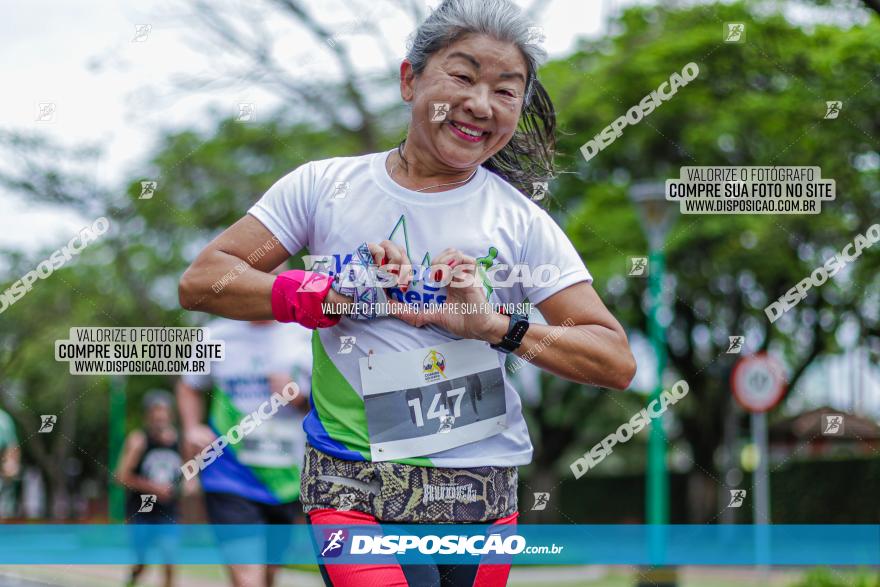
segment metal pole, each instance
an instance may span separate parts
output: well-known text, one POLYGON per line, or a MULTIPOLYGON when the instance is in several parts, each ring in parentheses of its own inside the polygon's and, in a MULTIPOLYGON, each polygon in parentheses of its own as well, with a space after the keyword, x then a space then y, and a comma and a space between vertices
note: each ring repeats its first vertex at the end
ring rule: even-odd
MULTIPOLYGON (((664 304, 662 289, 665 266, 664 244, 666 235, 676 212, 665 200, 665 184, 661 180, 635 183, 630 188, 630 198, 634 203, 649 245, 648 274, 648 289, 650 305, 647 328, 657 362, 656 383, 648 401, 653 402, 660 397, 663 387, 663 377, 667 362, 665 329, 660 320, 664 304)), ((676 586, 677 574, 675 567, 667 565, 666 546, 668 541, 669 505, 669 483, 666 465, 667 443, 661 418, 652 419, 648 436, 648 446, 646 480, 646 519, 648 526, 651 567, 641 574, 637 585, 657 587, 676 586)))
MULTIPOLYGON (((734 450, 737 434, 737 420, 738 412, 736 403, 731 394, 726 401, 726 407, 723 422, 723 446, 725 483, 719 485, 719 504, 726 505, 730 498, 729 489, 727 485, 729 481, 728 475, 737 467, 736 457, 734 450)), ((720 520, 721 524, 729 525, 735 522, 734 508, 726 507, 722 511, 720 520)))
MULTIPOLYGON (((126 381, 124 377, 112 377, 110 383, 109 434, 109 469, 115 474, 120 453, 125 440, 126 412, 126 396, 125 389, 126 381)), ((111 522, 119 523, 125 520, 125 489, 111 478, 109 482, 108 497, 108 517, 111 522)))
MULTIPOLYGON (((637 584, 641 587, 674 587, 677 583, 677 572, 675 568, 666 564, 666 544, 668 539, 669 507, 669 487, 666 463, 666 452, 667 444, 661 418, 652 419, 650 427, 648 443, 646 508, 649 527, 649 542, 651 567, 643 571, 637 584)), ((667 363, 665 330, 658 317, 663 306, 662 288, 665 260, 663 250, 653 247, 649 254, 649 282, 650 310, 648 324, 648 333, 657 361, 656 384, 648 402, 659 398, 663 388, 663 376, 667 363)))
MULTIPOLYGON (((669 497, 668 476, 666 466, 666 439, 661 417, 652 420, 649 436, 648 453, 647 505, 647 519, 649 524, 669 524, 669 497)), ((649 260, 649 291, 651 302, 648 327, 649 335, 657 361, 657 382, 649 401, 657 400, 661 394, 667 358, 666 351, 665 328, 659 323, 659 312, 662 306, 662 284, 665 261, 665 256, 662 250, 651 250, 649 260)))
POLYGON ((754 478, 753 489, 755 496, 753 508, 755 524, 768 524, 770 517, 769 490, 768 449, 766 413, 751 413, 751 423, 753 440, 758 452, 758 463, 754 478))
POLYGON ((753 483, 754 500, 753 504, 754 522, 756 531, 755 536, 756 558, 758 569, 765 575, 767 571, 767 563, 769 559, 769 544, 768 525, 770 521, 769 482, 769 465, 767 419, 766 413, 751 413, 752 440, 758 451, 758 464, 754 474, 753 483))

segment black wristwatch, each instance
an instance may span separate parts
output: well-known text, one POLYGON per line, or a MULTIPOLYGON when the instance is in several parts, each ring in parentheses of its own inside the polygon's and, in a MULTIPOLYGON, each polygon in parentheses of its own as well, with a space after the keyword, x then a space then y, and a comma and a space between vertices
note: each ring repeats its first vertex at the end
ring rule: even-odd
POLYGON ((519 347, 529 327, 528 316, 525 314, 514 314, 509 315, 510 320, 507 332, 500 343, 496 344, 490 344, 490 348, 506 353, 511 353, 519 347))

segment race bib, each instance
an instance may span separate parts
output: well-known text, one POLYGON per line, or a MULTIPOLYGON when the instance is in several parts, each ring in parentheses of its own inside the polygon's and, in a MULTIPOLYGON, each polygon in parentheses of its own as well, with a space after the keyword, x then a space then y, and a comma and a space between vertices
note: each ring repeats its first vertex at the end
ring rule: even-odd
POLYGON ((236 448, 237 459, 243 464, 253 466, 279 468, 287 468, 298 465, 299 439, 296 423, 289 419, 271 420, 264 421, 247 436, 243 438, 236 448))
POLYGON ((475 442, 502 432, 506 427, 506 403, 503 376, 497 353, 482 341, 464 339, 421 349, 361 358, 359 364, 371 451, 372 461, 385 461, 427 455, 475 442))

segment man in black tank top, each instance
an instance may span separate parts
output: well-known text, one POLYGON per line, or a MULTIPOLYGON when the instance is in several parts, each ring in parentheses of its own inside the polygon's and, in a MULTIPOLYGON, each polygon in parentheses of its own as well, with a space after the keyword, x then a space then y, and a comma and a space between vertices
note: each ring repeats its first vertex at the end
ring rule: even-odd
MULTIPOLYGON (((143 525, 172 525, 177 523, 179 491, 182 463, 178 446, 178 435, 173 423, 173 396, 166 391, 152 390, 144 397, 145 428, 134 430, 127 436, 117 471, 117 480, 127 488, 126 513, 127 523, 134 524, 132 537, 141 563, 133 566, 128 585, 135 585, 145 566, 142 561, 149 547, 158 547, 167 553, 172 551, 176 530, 156 532, 156 528, 148 528, 143 525)), ((171 587, 173 580, 173 565, 165 564, 165 587, 171 587)))

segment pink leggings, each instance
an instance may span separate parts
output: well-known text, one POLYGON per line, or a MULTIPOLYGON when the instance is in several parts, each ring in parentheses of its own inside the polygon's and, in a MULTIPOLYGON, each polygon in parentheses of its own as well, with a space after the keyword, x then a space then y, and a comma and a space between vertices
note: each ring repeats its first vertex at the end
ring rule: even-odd
MULTIPOLYGON (((510 569, 510 564, 452 565, 381 565, 319 564, 321 572, 327 587, 498 587, 506 585, 510 569)), ((312 510, 308 515, 311 524, 322 525, 378 525, 379 521, 372 515, 356 511, 340 511, 332 509, 312 510)), ((515 525, 518 513, 496 520, 493 524, 506 524, 515 525)))

